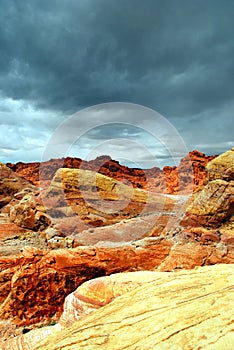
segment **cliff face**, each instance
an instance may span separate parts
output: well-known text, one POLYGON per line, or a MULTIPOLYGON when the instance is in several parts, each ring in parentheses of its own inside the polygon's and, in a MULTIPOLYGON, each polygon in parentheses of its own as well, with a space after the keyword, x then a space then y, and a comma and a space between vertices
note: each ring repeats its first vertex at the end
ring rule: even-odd
POLYGON ((198 189, 204 182, 206 174, 205 167, 209 161, 215 157, 213 156, 207 156, 204 154, 194 150, 182 159, 178 167, 166 167, 162 170, 156 167, 149 169, 138 169, 130 168, 121 165, 116 161, 107 156, 102 156, 88 162, 77 158, 68 157, 63 159, 55 159, 42 163, 37 162, 33 163, 27 163, 7 164, 11 169, 19 174, 27 180, 38 186, 48 185, 59 168, 80 168, 84 170, 88 170, 95 171, 120 181, 127 183, 131 183, 133 187, 137 188, 148 189, 155 192, 174 194, 179 193, 190 193, 198 189))

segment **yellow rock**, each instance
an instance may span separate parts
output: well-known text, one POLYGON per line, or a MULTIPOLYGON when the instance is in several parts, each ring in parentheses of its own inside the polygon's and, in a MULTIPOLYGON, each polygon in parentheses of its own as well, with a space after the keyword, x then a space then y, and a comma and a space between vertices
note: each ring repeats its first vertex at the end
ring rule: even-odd
POLYGON ((207 164, 206 169, 208 173, 208 181, 210 181, 218 179, 222 179, 227 181, 232 180, 234 179, 234 146, 232 149, 222 154, 215 158, 207 164))
MULTIPOLYGON (((221 350, 232 349, 234 344, 234 316, 233 312, 234 302, 234 265, 215 265, 213 266, 201 267, 193 270, 171 273, 155 272, 155 278, 149 277, 148 282, 142 271, 139 275, 138 284, 143 279, 143 284, 115 299, 107 305, 98 309, 92 313, 77 321, 71 326, 66 329, 49 336, 31 349, 38 350, 65 350, 90 349, 110 350, 131 349, 166 350, 170 349, 185 350, 206 349, 212 350, 217 349, 221 350)), ((131 280, 131 273, 124 275, 131 280)))

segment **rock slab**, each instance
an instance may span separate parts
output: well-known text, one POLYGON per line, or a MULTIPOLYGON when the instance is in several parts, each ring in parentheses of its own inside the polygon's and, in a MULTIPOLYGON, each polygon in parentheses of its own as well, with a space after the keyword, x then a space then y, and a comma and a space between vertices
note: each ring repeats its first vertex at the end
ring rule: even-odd
MULTIPOLYGON (((96 306, 95 311, 83 317, 64 330, 56 331, 37 344, 30 342, 30 336, 27 337, 31 347, 15 347, 14 350, 22 349, 45 350, 109 349, 120 350, 124 349, 195 350, 202 349, 211 350, 232 349, 234 344, 234 316, 233 312, 234 298, 234 265, 221 265, 202 267, 188 271, 182 271, 175 273, 155 272, 150 274, 142 272, 123 274, 110 277, 107 283, 102 280, 102 289, 97 289, 97 283, 85 285, 76 291, 77 298, 86 296, 90 303, 96 306), (120 295, 113 299, 109 300, 111 286, 114 291, 121 291, 120 295), (133 288, 126 288, 128 284, 132 283, 133 288), (106 305, 102 306, 105 301, 110 302, 106 305), (105 298, 105 289, 108 293, 105 298)), ((8 347, 2 348, 6 350, 12 350, 14 346, 8 342, 8 347)))

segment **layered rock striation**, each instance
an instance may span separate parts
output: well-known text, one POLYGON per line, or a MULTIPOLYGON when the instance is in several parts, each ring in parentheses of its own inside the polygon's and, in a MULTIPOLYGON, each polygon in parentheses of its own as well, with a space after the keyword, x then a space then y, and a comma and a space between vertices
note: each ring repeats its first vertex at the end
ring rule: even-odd
POLYGON ((30 247, 24 249, 18 255, 7 257, 0 257, 0 301, 0 319, 10 319, 19 326, 26 326, 43 322, 48 322, 52 319, 56 321, 61 314, 64 298, 82 283, 93 278, 118 272, 142 270, 153 270, 168 271, 184 269, 191 269, 197 266, 221 263, 234 263, 234 252, 230 249, 224 249, 216 244, 202 245, 197 242, 189 242, 181 241, 177 243, 168 237, 149 237, 135 242, 113 243, 108 243, 97 246, 84 246, 71 249, 61 249, 45 251, 30 247))
POLYGON ((221 265, 202 267, 188 271, 172 272, 168 273, 144 271, 118 274, 92 280, 83 284, 65 299, 64 310, 59 324, 53 327, 33 331, 8 341, 3 345, 2 350, 24 350, 93 349, 169 349, 173 348, 186 350, 195 349, 231 349, 234 341, 233 324, 234 319, 231 306, 234 301, 233 289, 234 283, 234 265, 221 265))
POLYGON ((161 170, 157 167, 149 169, 145 169, 129 168, 120 164, 116 161, 107 156, 102 156, 88 162, 77 158, 68 157, 63 159, 52 159, 46 162, 23 163, 21 162, 14 164, 8 163, 7 165, 14 171, 18 173, 26 179, 36 185, 43 187, 48 186, 50 182, 59 168, 75 168, 94 171, 125 183, 131 183, 133 187, 145 189, 156 192, 173 194, 184 193, 190 193, 198 189, 204 182, 206 174, 205 165, 216 156, 207 156, 199 151, 194 150, 182 159, 178 167, 174 166, 173 167, 167 166, 161 170))
MULTIPOLYGON (((189 207, 187 207, 188 196, 171 196, 153 193, 148 190, 135 187, 94 171, 83 169, 62 168, 57 171, 49 185, 39 190, 34 187, 27 192, 14 193, 2 209, 1 218, 5 220, 8 214, 15 228, 35 234, 46 242, 46 248, 27 247, 15 254, 14 250, 7 256, 0 255, 0 318, 18 326, 27 327, 57 321, 62 314, 65 297, 69 295, 64 308, 69 312, 62 315, 61 326, 66 327, 77 319, 77 310, 73 308, 77 304, 84 316, 98 307, 107 304, 116 297, 121 298, 118 293, 109 297, 108 281, 112 281, 112 293, 121 283, 121 291, 131 293, 141 287, 118 278, 118 282, 113 276, 109 279, 101 278, 93 290, 94 281, 82 286, 83 282, 98 277, 108 276, 113 273, 146 270, 156 271, 178 271, 184 269, 179 275, 183 284, 183 275, 187 275, 186 269, 192 269, 198 266, 234 263, 233 216, 233 158, 234 150, 230 151, 214 159, 206 166, 207 176, 206 184, 191 198, 189 207), (93 301, 85 295, 87 286, 92 293, 99 290, 101 299, 107 297, 106 301, 93 301), (70 294, 80 286, 78 294, 70 294)), ((183 326, 187 329, 186 322, 178 332, 192 340, 194 333, 184 333, 183 326)), ((189 156, 180 171, 185 176, 187 165, 191 160, 189 156)), ((3 167, 10 176, 17 176, 9 169, 3 167)), ((8 221, 4 221, 4 226, 11 233, 8 221)), ((175 304, 174 309, 183 305, 182 301, 175 304)), ((152 282, 143 280, 146 288, 152 282)), ((169 338, 175 339, 175 328, 169 338)), ((160 342, 167 339, 167 333, 163 333, 166 338, 159 338, 160 342)), ((144 348, 140 340, 136 340, 140 348, 144 348)), ((80 346, 88 346, 92 344, 83 342, 80 346)), ((26 345, 30 336, 23 338, 26 345)), ((170 329, 170 325, 165 323, 165 329, 170 329)), ((203 344, 201 339, 197 336, 196 340, 203 344)), ((193 329, 193 324, 189 324, 188 329, 193 329)), ((116 343, 109 342, 110 348, 116 343)), ((179 181, 175 186, 178 192, 179 181)), ((219 338, 215 338, 215 342, 219 343, 219 338)), ((152 319, 153 323, 161 320, 152 319)), ((130 309, 136 307, 131 303, 130 309)), ((207 280, 202 286, 209 284, 207 280)), ((142 324, 146 329, 148 324, 142 324)), ((149 340, 154 336, 149 334, 149 340)), ((210 318, 216 317, 213 313, 210 318)), ((196 299, 196 294, 191 303, 196 299)))
POLYGON ((207 173, 206 185, 198 192, 194 196, 194 198, 191 204, 187 209, 185 218, 183 221, 183 225, 189 227, 195 227, 194 233, 199 233, 199 227, 202 227, 205 233, 205 229, 209 235, 210 230, 210 237, 216 235, 216 240, 225 242, 234 243, 234 148, 212 160, 206 167, 207 173))

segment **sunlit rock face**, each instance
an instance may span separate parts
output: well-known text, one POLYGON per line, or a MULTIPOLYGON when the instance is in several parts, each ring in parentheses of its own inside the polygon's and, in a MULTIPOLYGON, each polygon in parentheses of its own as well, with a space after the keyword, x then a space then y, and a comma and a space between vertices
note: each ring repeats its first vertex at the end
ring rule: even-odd
POLYGON ((176 272, 157 272, 143 271, 117 274, 92 280, 83 284, 65 299, 63 314, 57 326, 44 327, 11 339, 4 343, 2 350, 29 350, 88 349, 113 349, 120 350, 128 348, 138 349, 198 349, 231 349, 234 341, 232 324, 234 320, 231 306, 234 301, 232 289, 234 284, 234 265, 218 265, 200 267, 196 269, 176 272))
MULTIPOLYGON (((206 167, 207 171, 207 176, 206 185, 198 192, 194 196, 194 198, 191 204, 186 211, 186 215, 183 221, 183 225, 190 227, 202 227, 207 229, 207 239, 209 239, 209 235, 217 241, 219 241, 226 243, 234 244, 234 149, 230 150, 210 161, 206 167)), ((196 230, 192 230, 196 235, 196 230)))

